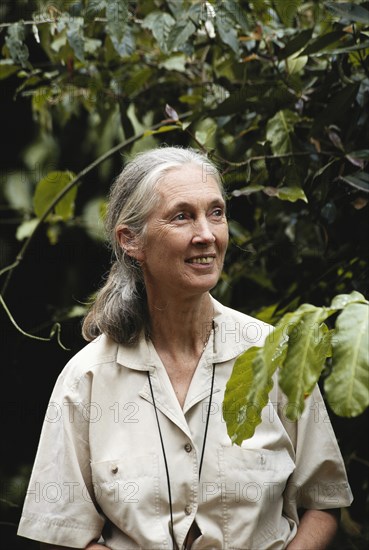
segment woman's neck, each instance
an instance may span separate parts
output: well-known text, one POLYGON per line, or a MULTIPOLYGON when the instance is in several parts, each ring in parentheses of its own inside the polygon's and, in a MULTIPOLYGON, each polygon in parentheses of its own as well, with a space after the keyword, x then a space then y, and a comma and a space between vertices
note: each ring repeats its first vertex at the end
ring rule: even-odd
POLYGON ((193 299, 179 300, 157 300, 149 299, 148 304, 151 321, 152 340, 155 346, 158 351, 162 349, 168 354, 175 356, 188 354, 195 355, 201 354, 207 341, 212 328, 213 308, 210 295, 207 293, 193 299))

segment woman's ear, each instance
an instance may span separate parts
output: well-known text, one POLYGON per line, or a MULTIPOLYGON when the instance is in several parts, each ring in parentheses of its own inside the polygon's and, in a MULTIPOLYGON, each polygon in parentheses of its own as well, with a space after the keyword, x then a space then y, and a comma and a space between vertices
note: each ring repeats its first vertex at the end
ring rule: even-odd
POLYGON ((142 247, 136 234, 126 225, 119 225, 116 229, 116 237, 118 242, 121 248, 130 256, 138 261, 142 261, 144 257, 142 247))

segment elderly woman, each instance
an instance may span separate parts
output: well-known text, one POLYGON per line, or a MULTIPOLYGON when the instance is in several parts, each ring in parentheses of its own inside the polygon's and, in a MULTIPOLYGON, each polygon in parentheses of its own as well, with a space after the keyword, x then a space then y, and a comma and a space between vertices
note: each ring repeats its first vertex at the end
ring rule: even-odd
POLYGON ((225 387, 236 358, 251 345, 262 345, 269 328, 259 321, 221 305, 208 294, 219 281, 228 240, 224 193, 218 172, 205 156, 188 148, 164 147, 140 154, 125 166, 112 188, 106 224, 117 259, 84 322, 83 335, 91 342, 72 358, 59 377, 48 408, 18 534, 43 542, 43 548, 74 548, 130 550, 197 549, 326 549, 334 535, 338 521, 332 509, 350 505, 351 497, 343 462, 318 389, 316 389, 298 423, 288 422, 281 412, 284 402, 276 383, 254 436, 239 447, 231 444, 221 413, 225 387))

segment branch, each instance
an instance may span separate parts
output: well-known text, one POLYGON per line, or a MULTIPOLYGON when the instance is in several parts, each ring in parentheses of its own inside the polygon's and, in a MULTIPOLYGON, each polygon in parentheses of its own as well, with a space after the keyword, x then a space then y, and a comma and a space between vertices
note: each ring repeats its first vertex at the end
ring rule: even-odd
POLYGON ((314 154, 326 156, 331 156, 337 153, 326 151, 313 151, 315 152, 308 151, 303 152, 294 152, 278 154, 265 155, 255 156, 251 157, 246 160, 242 162, 233 162, 223 158, 218 154, 214 155, 221 161, 225 163, 229 166, 237 168, 239 167, 246 166, 250 164, 255 161, 264 160, 270 160, 282 158, 288 158, 298 156, 310 156, 314 154))
MULTIPOLYGON (((1 293, 4 296, 13 272, 16 267, 21 263, 28 248, 33 240, 36 233, 42 224, 55 207, 72 188, 79 183, 81 179, 103 162, 128 145, 143 137, 147 129, 138 134, 120 143, 109 150, 85 168, 59 193, 50 204, 46 211, 43 213, 34 229, 23 245, 16 258, 15 262, 1 270, 0 275, 8 271, 8 274, 3 286, 1 293)), ((164 120, 151 126, 148 130, 154 130, 165 124, 169 120, 164 120)), ((186 118, 192 114, 192 111, 188 111, 180 116, 180 118, 186 118)))
POLYGON ((60 333, 61 327, 59 323, 55 323, 52 328, 50 334, 48 338, 36 336, 26 332, 19 326, 13 317, 4 300, 2 295, 0 293, 0 303, 4 309, 8 317, 15 328, 23 335, 29 338, 45 342, 49 342, 53 339, 54 335, 56 335, 58 343, 65 351, 71 351, 63 345, 60 339, 60 333))
MULTIPOLYGON (((22 20, 11 22, 4 23, 0 23, 0 29, 2 28, 6 28, 10 27, 16 23, 20 22, 24 25, 28 25, 26 26, 33 25, 31 26, 36 25, 37 26, 42 24, 57 23, 59 18, 60 17, 52 17, 50 18, 43 18, 31 20, 25 20, 27 21, 22 20)), ((93 22, 107 22, 106 18, 99 17, 95 17, 93 22)), ((69 13, 70 17, 73 17, 69 13)))

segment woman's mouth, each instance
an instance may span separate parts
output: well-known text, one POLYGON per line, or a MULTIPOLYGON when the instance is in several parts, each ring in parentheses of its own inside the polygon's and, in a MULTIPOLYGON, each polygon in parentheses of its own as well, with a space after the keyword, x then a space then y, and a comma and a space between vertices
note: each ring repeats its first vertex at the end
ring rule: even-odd
POLYGON ((212 256, 200 256, 202 257, 191 258, 187 260, 186 259, 187 263, 198 264, 205 264, 209 265, 210 264, 214 261, 214 257, 212 256))

